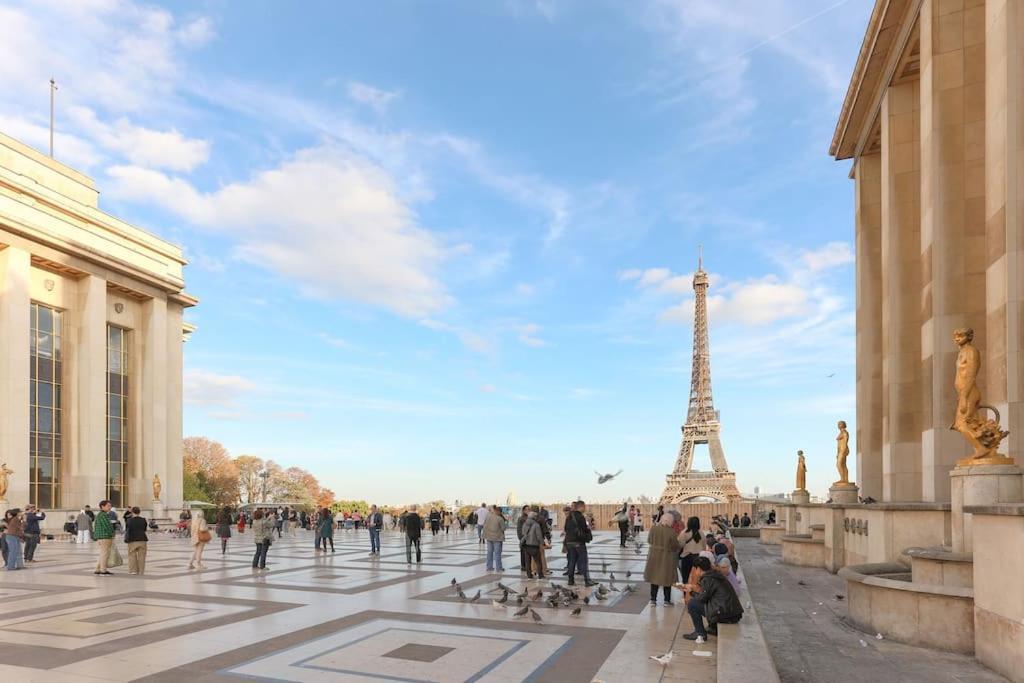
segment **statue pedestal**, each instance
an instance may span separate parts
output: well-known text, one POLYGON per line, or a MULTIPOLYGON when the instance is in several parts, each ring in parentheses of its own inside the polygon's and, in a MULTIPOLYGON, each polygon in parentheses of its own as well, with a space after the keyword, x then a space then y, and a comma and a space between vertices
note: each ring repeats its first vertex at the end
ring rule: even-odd
POLYGON ((157 499, 152 501, 153 518, 157 519, 166 518, 166 511, 163 502, 157 499))
POLYGON ((974 505, 992 505, 1002 503, 1024 503, 1024 470, 1012 464, 974 464, 970 466, 958 466, 950 471, 951 485, 951 521, 952 551, 958 553, 973 553, 972 514, 964 512, 964 507, 974 505))
POLYGON ((791 497, 791 501, 795 504, 810 504, 810 496, 809 492, 805 489, 797 489, 792 492, 791 497))
POLYGON ((859 504, 859 488, 855 483, 845 482, 836 482, 830 487, 829 492, 832 504, 842 505, 859 504))

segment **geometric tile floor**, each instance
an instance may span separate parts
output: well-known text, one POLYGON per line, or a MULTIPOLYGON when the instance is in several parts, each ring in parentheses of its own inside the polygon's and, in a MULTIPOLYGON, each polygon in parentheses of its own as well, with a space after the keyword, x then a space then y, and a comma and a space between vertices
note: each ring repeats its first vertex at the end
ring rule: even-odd
MULTIPOLYGON (((592 577, 608 586, 611 572, 618 588, 635 583, 636 593, 611 592, 607 601, 593 601, 578 618, 569 609, 533 603, 542 623, 513 616, 514 607, 494 607, 498 581, 517 590, 546 588, 551 581, 528 582, 520 572, 517 546, 506 543, 503 574, 486 574, 484 549, 471 531, 423 537, 423 563, 406 565, 403 535, 385 531, 381 556, 370 558, 366 531, 336 531, 334 553, 315 554, 312 532, 298 531, 273 543, 264 574, 251 571, 252 535, 235 533, 222 556, 217 538, 208 546, 202 571, 188 571, 189 541, 154 533, 150 539, 145 576, 129 576, 126 564, 109 577, 93 575, 96 546, 51 541, 37 548, 38 562, 19 572, 0 572, 0 663, 0 681, 189 681, 527 681, 714 681, 714 644, 702 646, 712 657, 687 657, 695 647, 680 638, 690 625, 681 607, 650 609, 642 576, 645 557, 619 548, 617 533, 598 532, 590 550, 592 577), (676 649, 674 662, 664 669, 647 656, 676 649), (458 599, 449 583, 455 577, 467 595, 482 594, 477 603, 458 599)), ((560 584, 565 563, 556 543, 547 560, 560 584)))

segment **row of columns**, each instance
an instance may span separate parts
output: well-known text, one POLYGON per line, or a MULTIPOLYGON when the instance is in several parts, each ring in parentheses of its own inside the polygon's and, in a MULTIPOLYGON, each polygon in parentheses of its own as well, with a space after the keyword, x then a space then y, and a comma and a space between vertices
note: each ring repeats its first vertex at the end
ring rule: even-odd
POLYGON ((860 155, 855 163, 857 226, 857 415, 858 473, 863 495, 886 501, 950 501, 949 470, 968 452, 963 438, 949 429, 955 405, 953 329, 973 326, 984 370, 979 382, 984 401, 998 408, 1011 435, 1004 444, 1010 457, 1020 457, 1024 423, 1024 274, 1022 270, 1024 139, 1021 99, 1024 90, 1022 0, 922 0, 920 16, 920 80, 890 85, 881 100, 881 153, 860 155))

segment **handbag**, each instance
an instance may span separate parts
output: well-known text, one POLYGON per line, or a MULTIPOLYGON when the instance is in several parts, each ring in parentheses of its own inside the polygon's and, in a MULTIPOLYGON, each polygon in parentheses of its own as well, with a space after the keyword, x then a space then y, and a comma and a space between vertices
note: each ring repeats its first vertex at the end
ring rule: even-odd
POLYGON ((197 537, 200 543, 209 543, 212 539, 212 534, 208 529, 204 529, 199 532, 197 537))
POLYGON ((124 563, 122 557, 114 544, 111 544, 107 560, 107 567, 121 567, 124 563))

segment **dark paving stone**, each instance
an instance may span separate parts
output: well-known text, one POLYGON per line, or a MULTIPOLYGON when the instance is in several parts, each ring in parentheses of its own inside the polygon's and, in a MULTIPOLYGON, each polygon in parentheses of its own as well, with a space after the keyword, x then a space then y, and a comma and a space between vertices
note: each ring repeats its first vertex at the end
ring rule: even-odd
POLYGON ((382 655, 384 657, 429 663, 435 661, 450 652, 454 651, 455 648, 437 646, 413 643, 409 643, 382 655))
POLYGON ((77 621, 85 623, 106 624, 131 618, 137 617, 139 615, 123 612, 113 612, 79 619, 77 621))

